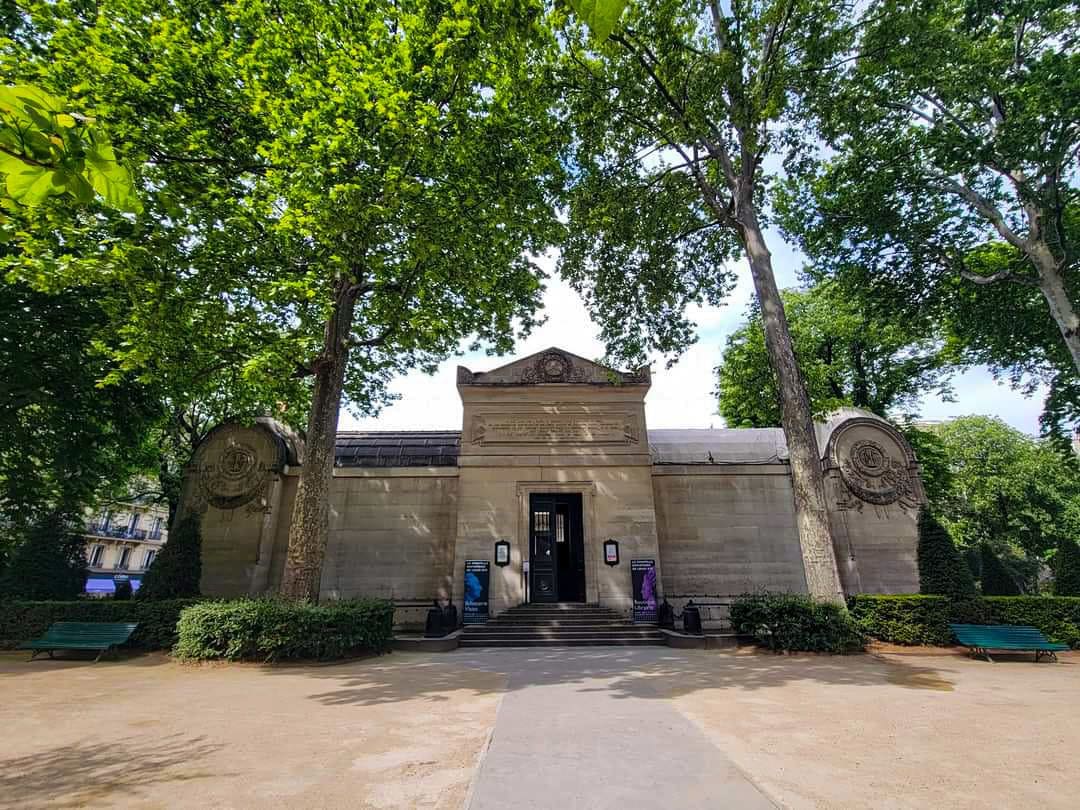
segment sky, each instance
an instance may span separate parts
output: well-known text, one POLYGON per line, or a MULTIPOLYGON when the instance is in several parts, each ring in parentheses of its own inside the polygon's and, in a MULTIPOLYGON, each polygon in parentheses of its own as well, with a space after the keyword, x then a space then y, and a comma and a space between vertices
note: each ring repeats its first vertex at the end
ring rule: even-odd
MULTIPOLYGON (((417 370, 396 380, 390 387, 401 398, 384 408, 378 416, 357 419, 342 409, 339 430, 400 430, 461 429, 462 409, 456 386, 456 367, 462 365, 473 371, 487 371, 514 360, 554 346, 586 358, 601 360, 605 350, 578 294, 554 274, 555 257, 546 255, 538 262, 550 274, 543 300, 547 322, 518 344, 513 354, 495 358, 478 351, 449 359, 431 376, 417 370)), ((652 386, 646 398, 646 417, 648 428, 719 428, 725 426, 717 411, 714 368, 719 364, 726 337, 742 323, 753 292, 748 266, 740 265, 738 285, 722 307, 701 307, 690 313, 697 326, 698 341, 668 370, 661 361, 652 364, 652 386)), ((1015 428, 1036 435, 1044 390, 1028 398, 995 381, 986 368, 976 368, 954 378, 955 402, 944 402, 934 395, 921 400, 921 419, 940 420, 973 413, 997 416, 1015 428)), ((775 236, 770 241, 777 280, 781 287, 795 286, 802 259, 775 236)))

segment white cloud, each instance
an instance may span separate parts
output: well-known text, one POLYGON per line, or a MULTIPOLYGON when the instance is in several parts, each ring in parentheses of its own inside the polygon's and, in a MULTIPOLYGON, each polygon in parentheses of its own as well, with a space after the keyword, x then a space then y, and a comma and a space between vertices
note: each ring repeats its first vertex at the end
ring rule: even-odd
MULTIPOLYGON (((592 323, 582 301, 569 285, 554 277, 548 283, 542 304, 548 321, 518 346, 513 356, 493 357, 471 352, 444 362, 433 376, 415 371, 397 380, 391 388, 402 397, 377 416, 357 420, 342 409, 340 421, 341 430, 400 430, 461 429, 462 407, 456 388, 456 369, 459 364, 482 372, 555 345, 586 358, 599 358, 605 353, 596 326, 592 323)), ((713 392, 715 386, 713 368, 718 364, 726 336, 740 324, 753 291, 748 269, 740 262, 738 284, 724 307, 697 307, 690 315, 698 325, 699 340, 668 370, 660 363, 653 364, 653 385, 646 399, 646 421, 651 428, 722 427, 713 392)), ((945 403, 931 396, 922 400, 922 418, 941 419, 973 413, 997 415, 1011 425, 1028 433, 1037 433, 1044 391, 1029 399, 994 381, 986 369, 972 369, 955 380, 956 403, 945 403)), ((794 286, 799 257, 779 244, 775 260, 780 286, 794 286)), ((550 255, 541 262, 550 273, 555 263, 550 255)))

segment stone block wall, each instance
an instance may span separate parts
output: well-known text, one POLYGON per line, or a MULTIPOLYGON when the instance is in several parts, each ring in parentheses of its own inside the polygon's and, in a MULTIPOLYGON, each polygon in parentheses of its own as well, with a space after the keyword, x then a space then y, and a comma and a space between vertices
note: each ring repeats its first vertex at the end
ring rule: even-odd
POLYGON ((654 466, 652 480, 656 509, 664 590, 677 609, 689 599, 725 601, 738 594, 760 588, 780 591, 805 592, 806 586, 794 515, 791 485, 786 465, 688 466, 654 466))

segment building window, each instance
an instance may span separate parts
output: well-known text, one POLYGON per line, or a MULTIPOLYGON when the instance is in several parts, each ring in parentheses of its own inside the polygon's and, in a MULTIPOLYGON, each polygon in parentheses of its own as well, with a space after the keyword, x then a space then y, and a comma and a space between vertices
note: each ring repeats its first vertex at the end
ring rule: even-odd
POLYGON ((112 516, 110 510, 104 510, 99 520, 99 527, 102 532, 106 532, 109 528, 112 516))
POLYGON ((155 539, 159 538, 161 534, 162 518, 160 517, 156 517, 153 522, 151 531, 150 535, 149 535, 151 539, 155 539))
POLYGON ((134 532, 137 528, 139 523, 140 517, 139 513, 133 513, 131 514, 128 528, 129 532, 134 532))
POLYGON ((149 569, 155 558, 158 551, 150 549, 146 551, 144 558, 143 565, 142 564, 143 569, 149 569))
POLYGON ((90 557, 88 563, 91 566, 96 567, 100 567, 103 559, 105 547, 99 544, 92 548, 90 557))
POLYGON ((126 547, 121 550, 120 555, 115 566, 116 569, 126 569, 128 566, 131 550, 132 549, 126 547))

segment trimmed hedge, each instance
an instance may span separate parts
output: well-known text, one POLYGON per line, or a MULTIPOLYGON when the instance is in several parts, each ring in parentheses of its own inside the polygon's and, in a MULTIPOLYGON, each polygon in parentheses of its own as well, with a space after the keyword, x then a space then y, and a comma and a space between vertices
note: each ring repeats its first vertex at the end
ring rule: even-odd
POLYGON ((0 648, 12 648, 24 641, 39 637, 52 623, 60 621, 89 622, 140 623, 129 643, 143 649, 170 649, 177 640, 177 623, 182 610, 196 604, 198 600, 129 601, 106 599, 84 599, 73 601, 0 601, 0 648))
POLYGON ((178 626, 178 641, 173 651, 177 657, 190 660, 218 659, 272 661, 292 659, 332 659, 365 650, 380 652, 387 650, 391 642, 394 607, 390 601, 376 599, 333 602, 319 605, 264 598, 217 602, 205 602, 189 607, 181 614, 178 626))
POLYGON ((865 594, 849 597, 849 612, 862 632, 878 640, 907 645, 948 645, 953 642, 948 623, 1031 625, 1038 628, 1051 640, 1080 648, 1080 597, 997 596, 954 602, 943 596, 919 595, 878 595, 865 594))
POLYGON ((730 606, 730 620, 737 633, 753 636, 761 644, 775 651, 802 651, 844 653, 861 650, 865 642, 864 637, 843 606, 835 603, 819 601, 803 594, 757 592, 738 596, 730 606))

